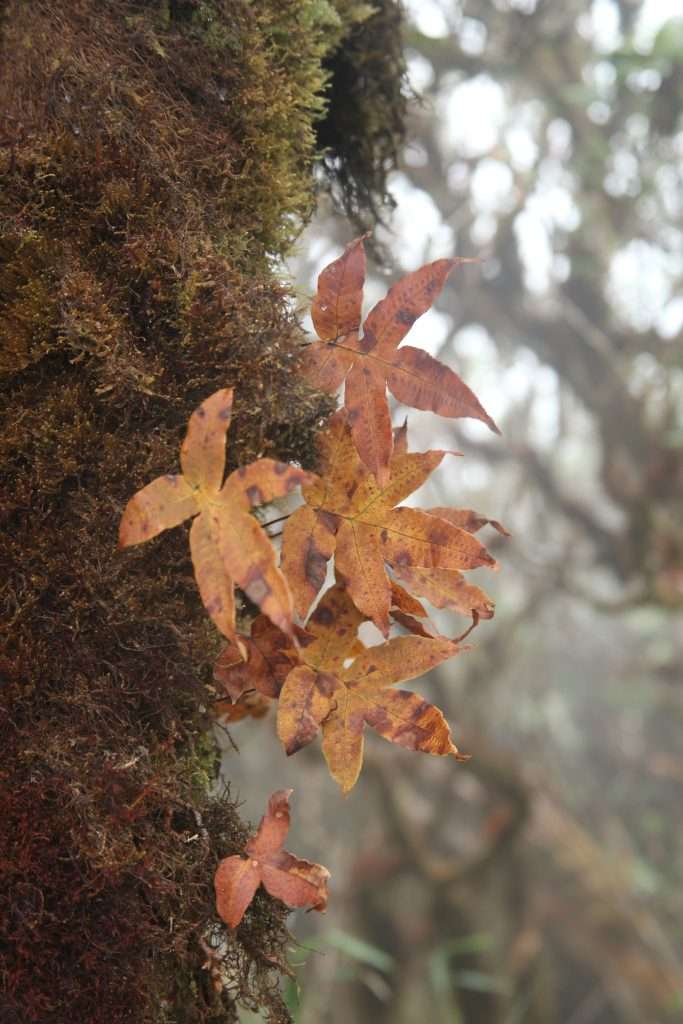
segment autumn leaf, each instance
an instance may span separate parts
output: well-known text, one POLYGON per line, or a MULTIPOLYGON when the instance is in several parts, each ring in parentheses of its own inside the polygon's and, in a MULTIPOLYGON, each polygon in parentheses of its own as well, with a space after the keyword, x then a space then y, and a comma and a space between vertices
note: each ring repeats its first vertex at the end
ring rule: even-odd
POLYGON ((363 618, 343 586, 338 584, 325 593, 305 628, 311 639, 298 650, 299 663, 289 673, 280 692, 278 710, 278 734, 288 754, 294 753, 313 740, 321 729, 323 736, 323 752, 332 775, 346 794, 353 787, 361 770, 363 757, 363 733, 366 725, 391 742, 409 749, 439 755, 451 755, 463 760, 452 741, 449 728, 441 712, 416 693, 393 689, 394 684, 417 677, 460 652, 458 645, 442 637, 420 636, 399 637, 366 649, 358 638, 358 628, 363 618))
POLYGON ((459 509, 444 507, 436 507, 426 510, 431 514, 447 520, 453 524, 472 533, 476 533, 486 525, 490 525, 500 534, 506 538, 510 538, 510 533, 500 522, 485 517, 471 509, 459 509))
MULTIPOLYGON (((424 606, 412 595, 393 580, 392 585, 392 601, 391 614, 392 620, 414 635, 433 638, 441 636, 439 632, 430 620, 424 606)), ((475 629, 481 618, 492 618, 494 613, 494 605, 483 591, 465 583, 464 588, 472 592, 470 600, 473 605, 475 594, 480 596, 481 615, 477 607, 468 607, 464 610, 465 595, 459 594, 464 607, 454 609, 471 616, 471 625, 458 636, 453 638, 453 642, 459 644, 475 629)), ((426 580, 423 589, 439 598, 438 585, 434 586, 431 574, 458 577, 464 581, 462 574, 447 570, 413 570, 416 576, 410 575, 410 570, 406 574, 406 581, 412 584, 415 579, 420 582, 419 574, 423 573, 426 580)), ((434 606, 454 608, 453 601, 437 604, 433 600, 434 606)))
POLYGON ((409 632, 415 635, 433 638, 439 636, 438 632, 432 625, 428 618, 428 614, 422 603, 407 591, 394 580, 391 580, 391 606, 390 613, 393 621, 401 625, 409 632))
POLYGON ((218 701, 213 708, 213 714, 217 722, 222 725, 234 724, 246 718, 261 719, 267 715, 272 703, 268 698, 252 690, 243 695, 235 702, 229 699, 218 701))
POLYGON ((495 604, 482 589, 468 582, 463 574, 455 570, 413 567, 400 567, 394 570, 399 579, 410 587, 412 591, 429 601, 435 608, 451 610, 463 615, 478 619, 492 619, 495 611, 495 604))
MULTIPOLYGON (((452 610, 462 615, 471 616, 475 623, 482 619, 491 619, 495 611, 495 604, 482 589, 468 582, 464 575, 456 570, 437 568, 424 568, 404 566, 396 566, 393 573, 414 592, 427 600, 436 608, 452 610)), ((471 533, 475 533, 488 523, 502 536, 509 537, 509 532, 499 521, 489 519, 470 509, 456 509, 444 507, 436 507, 425 511, 471 533)))
MULTIPOLYGON (((265 697, 276 698, 287 675, 296 659, 296 651, 289 636, 282 632, 265 615, 259 615, 253 620, 250 637, 239 635, 240 647, 234 641, 224 647, 214 665, 214 681, 235 703, 249 690, 256 690, 265 697), (240 649, 245 652, 245 657, 241 656, 240 649)), ((295 625, 293 634, 301 641, 308 637, 306 631, 295 625)))
POLYGON ((297 858, 282 849, 290 825, 289 800, 292 789, 278 790, 271 795, 266 813, 261 820, 257 833, 244 847, 245 859, 237 855, 221 860, 215 874, 216 909, 221 919, 231 928, 236 928, 261 884, 272 895, 290 907, 308 907, 323 912, 327 902, 327 887, 329 872, 323 866, 297 858))
POLYGON ((384 563, 399 571, 409 568, 460 570, 482 566, 497 567, 494 559, 471 533, 445 519, 415 508, 394 506, 423 484, 448 452, 409 453, 399 449, 390 460, 390 481, 382 486, 360 460, 342 410, 331 419, 328 429, 319 436, 322 473, 302 488, 306 504, 295 512, 284 526, 281 565, 290 585, 297 613, 303 617, 323 585, 328 558, 334 553, 336 570, 345 580, 353 603, 387 636, 392 587, 384 563))
POLYGON ((406 276, 391 288, 385 297, 368 314, 360 337, 362 293, 365 277, 363 237, 348 245, 343 255, 321 271, 311 313, 319 339, 305 350, 303 371, 313 385, 324 391, 335 392, 345 381, 345 402, 354 441, 362 461, 382 485, 389 479, 393 439, 386 387, 402 404, 453 418, 470 417, 484 421, 494 432, 500 432, 474 394, 456 373, 423 350, 410 346, 398 347, 416 320, 432 306, 452 269, 466 260, 456 258, 437 260, 406 276))
POLYGON ((143 542, 191 517, 190 546, 195 575, 204 607, 222 634, 231 639, 235 638, 234 584, 240 586, 247 596, 279 627, 289 634, 293 630, 291 596, 285 578, 278 570, 271 542, 249 512, 250 508, 289 494, 297 485, 310 480, 309 474, 296 467, 266 458, 235 470, 224 482, 226 433, 230 424, 233 393, 231 389, 222 389, 212 395, 192 414, 180 454, 182 474, 159 477, 136 493, 124 509, 119 532, 119 546, 125 547, 143 542))

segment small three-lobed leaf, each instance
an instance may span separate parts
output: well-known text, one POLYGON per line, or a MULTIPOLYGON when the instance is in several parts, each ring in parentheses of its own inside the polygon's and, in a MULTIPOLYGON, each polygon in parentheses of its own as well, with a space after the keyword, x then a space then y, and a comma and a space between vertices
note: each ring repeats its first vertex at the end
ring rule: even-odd
POLYGON ((282 849, 290 825, 289 800, 292 789, 277 791, 271 795, 266 813, 262 818, 256 834, 245 846, 246 859, 237 855, 220 860, 214 879, 217 913, 230 928, 238 927, 260 884, 272 895, 290 907, 308 907, 324 912, 327 902, 327 886, 330 873, 321 865, 297 858, 282 849))
POLYGON ((235 638, 234 584, 238 584, 251 600, 283 631, 292 634, 292 600, 286 580, 278 569, 272 544, 250 513, 252 507, 270 502, 291 492, 298 485, 311 480, 310 475, 291 465, 265 458, 234 471, 224 482, 226 433, 230 425, 233 393, 231 389, 221 389, 204 401, 191 417, 180 455, 182 474, 159 477, 136 493, 124 509, 119 532, 119 544, 123 547, 141 543, 191 517, 190 546, 195 575, 204 606, 219 630, 228 638, 235 638))
POLYGON ((334 552, 336 570, 345 579, 351 597, 358 609, 388 635, 391 585, 384 563, 400 574, 405 570, 462 570, 483 566, 496 567, 496 562, 472 533, 442 517, 415 508, 393 507, 424 483, 448 452, 407 453, 401 445, 391 459, 389 483, 381 486, 359 458, 343 411, 333 417, 326 431, 320 435, 322 473, 302 489, 306 504, 291 516, 283 529, 282 567, 291 587, 297 612, 303 617, 323 585, 328 560, 334 552))
POLYGON ((363 326, 363 335, 359 336, 365 268, 363 237, 349 244, 342 256, 321 271, 311 317, 320 340, 307 347, 304 358, 304 372, 314 386, 333 393, 345 381, 345 402, 353 437, 361 459, 382 485, 389 479, 392 448, 392 429, 386 394, 387 387, 398 400, 406 405, 452 418, 469 417, 481 420, 497 433, 498 428, 471 391, 458 375, 423 350, 410 346, 398 347, 415 321, 432 306, 451 271, 462 259, 441 259, 427 265, 401 279, 370 312, 363 326))

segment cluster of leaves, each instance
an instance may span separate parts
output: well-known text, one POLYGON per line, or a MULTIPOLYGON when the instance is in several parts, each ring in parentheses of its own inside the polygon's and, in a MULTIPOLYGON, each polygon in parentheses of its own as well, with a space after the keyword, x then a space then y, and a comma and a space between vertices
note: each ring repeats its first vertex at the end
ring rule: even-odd
MULTIPOLYGON (((398 347, 417 318, 429 309, 458 260, 438 260, 401 279, 369 314, 360 333, 365 256, 361 237, 321 273, 311 314, 319 339, 307 348, 302 371, 313 385, 333 393, 345 382, 345 403, 319 435, 319 473, 265 458, 239 468, 224 480, 226 435, 231 419, 232 391, 224 388, 211 396, 193 413, 180 455, 182 474, 160 477, 135 494, 125 509, 120 528, 121 547, 143 542, 191 517, 190 548, 199 591, 206 610, 228 642, 216 664, 215 679, 231 702, 231 721, 248 714, 260 717, 267 702, 278 700, 277 731, 288 755, 296 752, 322 732, 322 749, 332 775, 346 794, 354 786, 362 766, 364 726, 406 748, 461 759, 442 713, 416 693, 394 689, 394 684, 417 677, 461 652, 463 635, 453 640, 437 633, 418 595, 436 607, 471 616, 472 625, 493 615, 493 604, 483 591, 468 582, 462 571, 497 564, 474 534, 487 523, 505 535, 503 526, 468 509, 416 509, 399 505, 454 451, 408 452, 406 425, 393 431, 385 389, 407 405, 452 417, 473 417, 498 430, 473 393, 454 372, 417 347, 398 347), (289 495, 300 485, 304 501, 284 525, 279 568, 272 542, 250 511, 289 495), (247 636, 236 632, 234 585, 261 609, 247 636), (366 648, 358 628, 371 621, 386 639, 366 648), (323 592, 333 556, 335 582, 323 592), (390 637, 392 623, 408 634, 390 637)), ((280 850, 289 824, 288 790, 274 794, 256 837, 245 846, 248 861, 235 856, 221 862, 216 879, 219 913, 232 928, 238 923, 260 883, 290 905, 323 908, 327 873, 280 850)))

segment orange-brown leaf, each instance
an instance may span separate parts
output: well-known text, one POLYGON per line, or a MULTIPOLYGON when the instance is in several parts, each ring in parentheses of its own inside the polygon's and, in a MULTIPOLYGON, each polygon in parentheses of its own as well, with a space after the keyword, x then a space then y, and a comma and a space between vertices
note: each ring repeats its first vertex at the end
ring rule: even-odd
POLYGON ((350 243, 341 257, 330 264, 319 274, 317 292, 312 304, 311 315, 318 336, 325 341, 333 341, 359 329, 361 319, 362 297, 365 278, 366 263, 362 237, 350 243))
POLYGON ((319 340, 309 347, 303 361, 303 372, 315 387, 333 392, 346 380, 345 402, 360 458, 382 484, 387 481, 393 444, 386 394, 387 386, 399 400, 409 405, 450 417, 470 417, 480 419, 498 433, 498 428, 474 395, 457 374, 422 350, 399 346, 415 321, 432 306, 453 267, 466 260, 442 259, 426 265, 397 282, 369 314, 363 326, 363 336, 358 336, 364 269, 362 239, 358 239, 321 274, 312 313, 319 340))
POLYGON ((241 658, 239 649, 233 644, 226 646, 219 655, 214 665, 213 677, 233 702, 237 702, 247 692, 255 690, 269 697, 276 697, 280 688, 274 686, 271 669, 255 643, 248 637, 239 637, 247 658, 241 658))
POLYGON ((320 587, 326 562, 334 549, 336 570, 342 576, 354 603, 384 634, 388 635, 391 585, 384 563, 395 569, 410 567, 465 569, 481 566, 496 567, 496 562, 472 534, 443 519, 418 509, 393 506, 423 484, 447 453, 443 451, 416 453, 397 452, 391 460, 389 482, 383 487, 362 463, 343 417, 337 415, 321 438, 322 475, 302 490, 309 509, 295 512, 293 525, 284 532, 283 564, 291 573, 301 606, 314 597, 314 587, 301 569, 302 552, 307 551, 307 537, 317 537, 313 530, 320 530, 325 538, 325 545, 310 539, 316 554, 316 586, 320 587))
POLYGON ((293 634, 292 609, 292 599, 286 580, 277 567, 275 551, 268 537, 251 515, 238 516, 233 505, 222 505, 220 518, 222 525, 219 540, 219 549, 224 565, 229 568, 235 582, 275 625, 285 633, 293 634))
POLYGON ((254 691, 242 695, 234 704, 230 699, 217 702, 213 709, 216 718, 222 725, 234 724, 246 718, 261 719, 267 715, 272 703, 269 699, 254 691))
POLYGON ((123 548, 149 540, 164 530, 180 524, 199 510, 193 490, 181 475, 167 475, 156 479, 136 493, 126 506, 121 521, 119 531, 119 546, 123 548))
POLYGON ((392 449, 392 431, 390 414, 386 398, 385 376, 379 366, 366 361, 355 364, 346 378, 346 397, 345 402, 352 434, 358 452, 363 462, 381 485, 385 485, 389 478, 389 466, 392 449))
POLYGON ((184 477, 189 484, 211 494, 217 493, 221 486, 224 474, 226 437, 231 418, 233 395, 232 389, 221 389, 204 401, 193 413, 190 419, 186 436, 181 447, 180 460, 184 477))
POLYGON ((471 390, 456 373, 423 350, 410 346, 405 346, 397 351, 386 377, 388 388, 396 398, 405 405, 421 410, 430 411, 449 418, 475 418, 485 422, 495 434, 501 432, 471 390))
POLYGON ((305 348, 302 360, 302 371, 313 387, 333 394, 341 385, 354 361, 353 354, 344 347, 329 345, 324 342, 315 342, 305 348))
POLYGON ((322 730, 323 749, 330 771, 345 793, 355 784, 362 764, 364 727, 368 725, 387 739, 400 745, 430 753, 458 755, 442 714, 417 695, 390 689, 394 684, 420 675, 459 652, 457 644, 442 637, 426 635, 395 638, 381 645, 363 649, 357 636, 360 617, 342 584, 338 584, 326 593, 306 628, 315 639, 302 645, 299 651, 300 662, 289 674, 281 691, 278 710, 278 733, 289 755, 308 743, 322 730))
POLYGON ((490 525, 503 536, 510 537, 509 531, 499 522, 485 517, 471 509, 458 509, 443 507, 437 507, 425 510, 430 514, 447 520, 456 526, 473 533, 478 532, 484 525, 490 525))
POLYGON ((361 687, 364 691, 370 688, 379 689, 417 677, 432 669, 445 660, 459 653, 458 645, 443 637, 434 638, 412 637, 395 637, 385 643, 368 648, 356 658, 351 666, 345 670, 344 679, 347 684, 361 687))
POLYGON ((220 548, 221 528, 220 518, 212 511, 206 511, 194 519, 190 532, 190 547, 195 576, 204 607, 215 624, 222 634, 230 639, 235 639, 235 609, 233 580, 229 573, 220 548))
POLYGON ((298 467, 268 458, 264 458, 240 468, 230 477, 230 489, 227 483, 224 492, 231 495, 241 491, 252 508, 268 504, 291 493, 298 485, 312 482, 312 475, 298 467))
POLYGON ((364 335, 361 344, 364 351, 375 350, 384 357, 390 357, 418 318, 430 308, 440 293, 451 270, 460 263, 465 261, 455 258, 434 261, 405 276, 390 288, 386 296, 371 310, 363 326, 364 335))
POLYGON ((336 538, 335 566, 338 572, 344 579, 350 595, 357 608, 373 621, 384 634, 388 635, 391 597, 390 588, 384 564, 386 555, 381 540, 381 531, 379 527, 352 520, 344 520, 339 527, 336 538))
POLYGON ((216 905, 219 916, 233 929, 239 924, 259 885, 263 884, 271 895, 292 907, 308 906, 320 911, 325 910, 329 872, 323 866, 299 859, 282 849, 289 827, 289 797, 292 790, 280 790, 271 796, 266 813, 262 819, 256 835, 245 846, 246 860, 236 856, 226 858, 219 863, 215 876, 216 905))
POLYGON ((353 786, 362 767, 364 725, 368 725, 386 739, 409 749, 440 755, 452 754, 457 757, 459 752, 452 742, 449 729, 440 711, 417 694, 389 689, 392 684, 420 675, 458 652, 458 646, 442 638, 411 637, 397 638, 367 650, 356 658, 353 663, 343 674, 335 694, 335 708, 323 722, 323 751, 332 775, 346 794, 353 786))
POLYGON ((222 389, 212 395, 192 414, 180 456, 184 475, 160 477, 136 494, 125 509, 120 528, 120 545, 125 546, 143 541, 191 516, 196 516, 190 532, 191 553, 201 597, 210 616, 223 634, 239 643, 235 638, 234 583, 238 584, 275 624, 290 635, 293 631, 291 595, 285 579, 277 567, 274 551, 269 539, 250 514, 250 506, 284 496, 300 483, 314 484, 316 478, 298 468, 269 459, 260 460, 232 473, 222 486, 225 462, 225 444, 232 408, 232 389, 222 389))
POLYGON ((382 526, 381 537, 386 559, 392 565, 401 567, 406 565, 450 569, 471 569, 483 566, 494 568, 498 565, 481 543, 471 534, 437 517, 429 515, 418 509, 402 507, 385 513, 382 526))
POLYGON ((482 589, 468 582, 461 572, 445 569, 428 569, 417 567, 403 567, 396 570, 397 575, 417 593, 437 608, 450 609, 464 615, 488 620, 494 616, 495 604, 482 589))
POLYGON ((291 755, 312 741, 317 734, 321 724, 328 716, 334 706, 334 693, 337 685, 335 676, 329 673, 317 672, 308 665, 299 665, 290 672, 279 696, 277 731, 286 753, 291 755))
POLYGON ((323 585, 325 581, 328 562, 334 551, 336 519, 316 513, 308 505, 304 505, 293 513, 284 525, 281 554, 281 568, 289 584, 297 614, 304 618, 323 585))
POLYGON ((250 860, 245 860, 238 856, 232 856, 221 860, 215 874, 214 883, 216 895, 216 907, 218 915, 231 928, 237 927, 261 882, 261 873, 259 867, 250 860))
POLYGON ((259 824, 256 835, 248 841, 245 847, 245 851, 254 858, 265 859, 279 852, 283 845, 289 830, 290 824, 289 798, 292 793, 291 789, 275 791, 270 797, 267 809, 259 824))
POLYGON ((407 454, 407 417, 405 417, 402 425, 394 429, 394 455, 407 454))
POLYGON ((423 618, 427 618, 427 612, 422 604, 411 594, 393 579, 391 582, 391 599, 392 611, 394 608, 406 614, 423 618))
POLYGON ((305 660, 307 664, 332 672, 338 672, 343 668, 346 660, 354 655, 358 642, 358 629, 363 620, 363 616, 352 601, 346 588, 338 583, 326 591, 306 625, 306 636, 302 641, 302 647, 306 648, 305 660))
MULTIPOLYGON (((239 640, 245 650, 245 658, 241 657, 238 648, 233 644, 228 644, 221 652, 214 666, 214 680, 234 702, 239 700, 241 696, 251 690, 255 690, 267 698, 277 698, 288 673, 297 660, 296 651, 291 638, 280 630, 264 615, 258 615, 251 625, 251 636, 240 636, 239 640)), ((295 627, 295 635, 299 641, 310 641, 311 637, 299 627, 295 627)))

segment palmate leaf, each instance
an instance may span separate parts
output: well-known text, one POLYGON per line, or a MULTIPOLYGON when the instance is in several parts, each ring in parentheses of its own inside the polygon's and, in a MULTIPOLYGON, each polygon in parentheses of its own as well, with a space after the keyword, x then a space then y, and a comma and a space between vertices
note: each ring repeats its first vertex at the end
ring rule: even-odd
POLYGON ((363 237, 349 244, 342 256, 321 272, 312 308, 312 318, 319 339, 304 351, 304 372, 311 383, 322 390, 333 392, 345 381, 345 402, 354 441, 361 459, 382 485, 389 477, 393 440, 386 388, 403 404, 452 418, 469 417, 481 420, 497 433, 498 428, 471 391, 458 375, 424 351, 411 346, 399 347, 414 322, 432 306, 452 269, 467 259, 441 259, 427 265, 401 279, 369 313, 360 336, 362 296, 365 274, 363 237))
MULTIPOLYGON (((269 659, 250 658, 246 666, 223 654, 216 668, 215 678, 235 700, 251 688, 271 696, 278 693, 278 734, 288 755, 294 753, 313 740, 322 730, 324 755, 331 773, 346 794, 357 780, 363 761, 363 733, 366 725, 391 742, 412 750, 464 759, 453 743, 449 728, 441 712, 416 693, 392 689, 396 683, 415 678, 462 651, 458 644, 425 629, 418 635, 397 638, 367 649, 358 638, 358 628, 365 619, 339 582, 325 593, 299 637, 299 648, 260 617, 255 622, 260 649, 268 649, 269 659)), ((395 587, 393 601, 421 615, 425 613, 419 602, 395 587)))
POLYGON ((190 548, 197 584, 206 610, 223 635, 235 639, 234 584, 240 586, 247 595, 280 629, 289 634, 293 631, 291 595, 286 580, 278 569, 271 542, 249 512, 251 507, 270 502, 289 493, 298 485, 311 480, 310 475, 296 467, 269 459, 261 459, 232 473, 224 483, 226 434, 230 424, 233 393, 231 389, 222 389, 210 396, 191 416, 180 456, 183 474, 158 478, 135 494, 124 510, 119 531, 119 546, 125 547, 143 542, 191 517, 190 548))
POLYGON ((322 728, 324 755, 331 774, 347 794, 358 779, 363 759, 363 733, 366 725, 389 741, 410 749, 438 755, 451 755, 462 759, 452 741, 449 728, 440 711, 416 693, 392 689, 394 684, 418 677, 459 652, 459 646, 442 637, 400 637, 370 648, 363 648, 358 639, 357 630, 363 619, 343 586, 338 584, 325 593, 305 629, 314 638, 300 649, 301 664, 290 672, 280 692, 278 708, 278 733, 288 755, 310 742, 322 728))
POLYGON ((223 859, 218 865, 214 879, 217 913, 231 929, 239 924, 261 883, 270 894, 291 907, 309 907, 323 912, 327 903, 327 886, 330 873, 321 865, 297 858, 282 849, 290 825, 289 800, 292 789, 275 791, 270 797, 267 810, 261 821, 256 835, 248 841, 244 849, 247 860, 238 855, 223 859))
POLYGON ((306 504, 292 515, 284 527, 281 564, 291 587, 297 611, 303 618, 322 586, 328 560, 334 552, 336 570, 344 578, 351 597, 358 609, 374 622, 384 635, 388 635, 391 586, 385 563, 398 573, 405 569, 467 570, 481 566, 496 567, 496 562, 472 533, 440 517, 418 509, 394 506, 422 485, 448 452, 407 453, 401 446, 391 459, 389 482, 382 487, 359 458, 343 411, 339 412, 320 436, 322 474, 302 488, 306 504))

